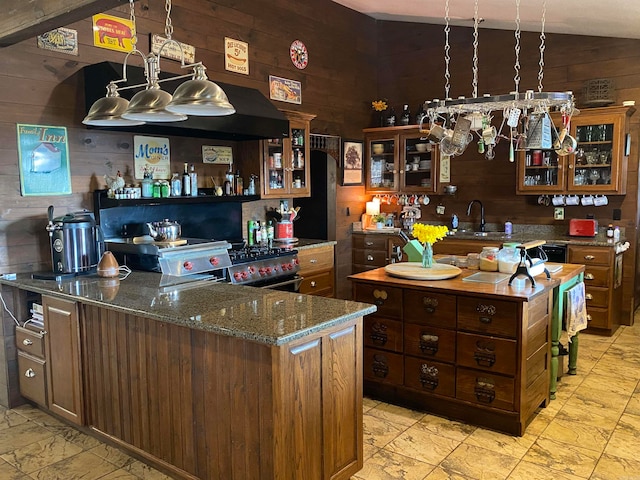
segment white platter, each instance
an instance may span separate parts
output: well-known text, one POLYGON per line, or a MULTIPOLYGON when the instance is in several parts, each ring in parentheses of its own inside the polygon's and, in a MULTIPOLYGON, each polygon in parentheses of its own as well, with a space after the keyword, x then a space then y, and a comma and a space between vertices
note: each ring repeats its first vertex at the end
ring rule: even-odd
POLYGON ((431 268, 423 268, 421 262, 402 262, 388 265, 384 267, 387 274, 396 277, 415 280, 440 280, 449 279, 455 277, 461 273, 461 269, 453 265, 434 263, 431 268))

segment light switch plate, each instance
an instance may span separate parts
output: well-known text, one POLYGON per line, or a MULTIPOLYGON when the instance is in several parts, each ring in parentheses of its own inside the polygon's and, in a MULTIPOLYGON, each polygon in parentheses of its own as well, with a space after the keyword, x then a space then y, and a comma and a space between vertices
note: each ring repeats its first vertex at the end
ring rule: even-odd
POLYGON ((564 208, 562 207, 555 207, 554 210, 554 219, 557 220, 564 220, 564 208))
POLYGON ((445 206, 441 205, 438 205, 436 208, 436 213, 440 215, 444 215, 445 211, 445 206))

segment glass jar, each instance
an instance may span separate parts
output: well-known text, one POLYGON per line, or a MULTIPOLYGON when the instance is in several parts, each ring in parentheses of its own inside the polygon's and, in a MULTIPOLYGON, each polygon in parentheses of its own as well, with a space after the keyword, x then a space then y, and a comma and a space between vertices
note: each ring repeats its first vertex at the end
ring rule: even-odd
POLYGON ((498 255, 498 266, 499 272, 503 273, 507 273, 511 274, 515 272, 520 261, 520 251, 517 247, 518 243, 504 243, 503 248, 499 250, 498 255))
POLYGON ((479 268, 479 253, 468 253, 466 258, 467 262, 467 268, 473 270, 478 270, 479 268))
POLYGON ((483 247, 483 248, 480 254, 479 262, 479 266, 480 270, 485 271, 498 271, 499 264, 498 263, 498 247, 483 247))

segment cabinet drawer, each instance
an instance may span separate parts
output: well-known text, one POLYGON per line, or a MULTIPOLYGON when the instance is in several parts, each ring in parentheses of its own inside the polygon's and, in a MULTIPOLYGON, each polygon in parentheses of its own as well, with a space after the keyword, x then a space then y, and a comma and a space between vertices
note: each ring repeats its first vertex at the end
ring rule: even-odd
POLYGON ((359 282, 354 284, 354 300, 366 303, 374 304, 378 307, 377 314, 398 319, 402 319, 402 289, 398 288, 360 283, 359 282))
POLYGON ((458 332, 456 345, 457 357, 457 365, 510 375, 515 375, 517 364, 517 346, 515 340, 478 335, 458 332))
POLYGON ((594 266, 587 266, 585 269, 584 278, 584 282, 586 287, 594 286, 599 287, 609 287, 610 267, 594 266))
POLYGON ((510 377, 505 377, 475 370, 467 369, 459 366, 456 370, 456 398, 481 405, 489 406, 505 410, 514 411, 514 402, 515 380, 510 377))
POLYGON ((364 345, 368 347, 373 347, 398 352, 402 352, 403 348, 403 327, 402 322, 395 320, 388 319, 374 315, 369 315, 364 318, 364 345))
POLYGON ((303 275, 303 279, 300 285, 299 292, 303 294, 307 294, 330 297, 334 296, 334 273, 333 268, 324 272, 308 275, 303 275))
POLYGON ((388 261, 387 260, 388 256, 386 250, 373 250, 353 249, 352 259, 353 263, 365 265, 370 266, 379 267, 387 265, 388 261))
POLYGON ((441 294, 415 290, 405 290, 404 295, 404 320, 407 322, 437 326, 448 328, 456 328, 456 297, 452 295, 441 294))
POLYGON ((364 347, 364 379, 371 380, 398 385, 402 385, 403 379, 403 355, 364 347))
POLYGON ((594 307, 587 309, 588 328, 610 328, 608 310, 602 308, 594 307))
POLYGON ((18 371, 20 391, 21 395, 31 400, 44 407, 47 407, 46 396, 46 387, 45 362, 41 359, 28 355, 22 351, 18 351, 18 371))
POLYGON ((17 348, 33 356, 44 359, 44 341, 43 334, 34 331, 24 327, 16 326, 16 344, 17 348))
POLYGON ((458 297, 457 307, 458 311, 457 320, 457 326, 459 330, 464 330, 516 338, 518 330, 517 317, 517 303, 502 301, 485 298, 458 297))
POLYGON ((610 257, 611 251, 609 248, 585 247, 578 247, 569 245, 568 250, 568 263, 591 265, 610 265, 611 261, 610 257))
POLYGON ((316 247, 307 249, 298 250, 298 257, 300 268, 300 273, 303 277, 306 272, 310 272, 318 270, 333 269, 334 265, 334 251, 333 246, 324 246, 320 247, 316 247))
POLYGON ((593 307, 600 307, 607 308, 609 304, 609 294, 610 292, 608 288, 598 287, 587 287, 585 293, 586 303, 588 308, 593 307))
POLYGON ((405 386, 421 391, 443 395, 451 397, 455 397, 455 367, 452 365, 407 356, 405 359, 405 386))
POLYGON ((455 331, 438 328, 430 326, 404 323, 404 336, 405 354, 442 361, 451 362, 455 362, 456 343, 456 335, 455 331))
POLYGON ((374 250, 380 250, 386 252, 387 248, 387 235, 353 235, 353 248, 357 249, 374 250))

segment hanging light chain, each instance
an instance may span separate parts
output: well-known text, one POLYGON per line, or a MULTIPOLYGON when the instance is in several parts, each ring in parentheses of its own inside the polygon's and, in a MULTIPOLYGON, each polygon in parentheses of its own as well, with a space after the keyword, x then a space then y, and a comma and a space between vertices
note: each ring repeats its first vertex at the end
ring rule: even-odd
POLYGON ((545 38, 545 28, 546 6, 546 0, 543 0, 542 12, 541 29, 540 39, 541 41, 539 49, 540 53, 538 80, 538 91, 541 92, 543 91, 544 62, 545 38))
POLYGON ((167 39, 171 39, 172 38, 173 28, 170 13, 171 15, 171 6, 172 8, 171 0, 165 0, 166 19, 165 26, 165 35, 167 39))
POLYGON ((520 54, 520 41, 521 37, 520 20, 520 0, 516 0, 516 26, 514 34, 515 38, 515 61, 514 66, 515 74, 514 78, 515 88, 515 92, 518 93, 519 91, 520 75, 520 62, 519 58, 520 54))
POLYGON ((136 50, 137 38, 137 31, 135 18, 134 1, 135 0, 130 0, 130 20, 132 25, 133 31, 132 37, 131 38, 132 50, 136 50))
POLYGON ((477 99, 478 79, 478 28, 479 24, 478 9, 478 0, 475 0, 474 11, 474 29, 473 38, 474 36, 473 45, 473 70, 472 93, 472 97, 477 99))
POLYGON ((444 75, 445 79, 445 99, 450 98, 450 73, 449 69, 450 59, 450 46, 449 39, 450 27, 449 4, 449 0, 446 0, 445 5, 445 26, 444 30, 445 34, 445 46, 444 50, 445 56, 445 71, 444 75))

